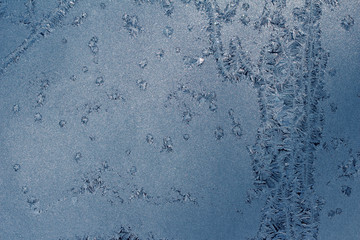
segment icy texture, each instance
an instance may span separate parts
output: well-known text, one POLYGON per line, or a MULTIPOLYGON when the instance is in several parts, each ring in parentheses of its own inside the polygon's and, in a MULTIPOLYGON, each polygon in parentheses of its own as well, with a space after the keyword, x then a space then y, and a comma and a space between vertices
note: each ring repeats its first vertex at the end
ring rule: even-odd
POLYGON ((194 239, 198 240, 233 239, 261 240, 274 239, 299 239, 353 240, 360 236, 360 206, 360 135, 359 40, 360 3, 352 0, 265 0, 261 1, 219 0, 134 0, 117 1, 55 0, 49 1, 32 0, 28 1, 0 1, 0 232, 0 239, 88 239, 137 240, 194 239))

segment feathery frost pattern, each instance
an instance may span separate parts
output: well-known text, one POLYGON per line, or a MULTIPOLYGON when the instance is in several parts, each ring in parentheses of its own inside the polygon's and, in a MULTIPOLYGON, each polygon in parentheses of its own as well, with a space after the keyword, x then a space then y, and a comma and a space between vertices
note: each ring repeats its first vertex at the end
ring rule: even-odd
MULTIPOLYGON (((256 239, 317 239, 319 223, 319 215, 323 202, 314 192, 314 165, 316 148, 320 142, 324 118, 318 103, 326 97, 323 87, 323 77, 327 62, 328 54, 321 46, 319 22, 321 15, 322 2, 315 0, 306 0, 303 6, 293 8, 293 16, 297 24, 291 28, 286 27, 286 21, 281 11, 287 6, 285 0, 278 1, 266 1, 262 15, 255 25, 256 30, 268 27, 272 29, 271 38, 268 44, 262 48, 258 65, 253 64, 242 49, 240 38, 236 37, 230 41, 228 52, 224 51, 221 39, 221 25, 229 21, 239 2, 233 0, 222 13, 216 2, 204 1, 199 8, 206 12, 209 22, 209 31, 211 46, 219 71, 225 81, 236 82, 246 79, 250 80, 257 92, 261 116, 261 125, 258 131, 256 144, 248 149, 252 160, 255 188, 249 192, 256 196, 262 194, 268 197, 262 212, 262 219, 256 239)), ((248 201, 255 197, 250 195, 248 201)))

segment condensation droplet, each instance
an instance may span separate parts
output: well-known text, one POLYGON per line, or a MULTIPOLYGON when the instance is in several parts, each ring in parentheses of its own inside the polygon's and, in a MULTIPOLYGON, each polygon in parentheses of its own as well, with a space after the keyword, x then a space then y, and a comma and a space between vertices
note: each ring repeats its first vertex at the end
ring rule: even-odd
POLYGON ((215 112, 216 112, 217 108, 217 105, 213 102, 212 101, 209 105, 209 107, 210 111, 215 112))
POLYGON ((45 98, 45 95, 43 93, 39 93, 37 96, 37 106, 42 106, 44 104, 46 96, 45 98))
POLYGON ((129 149, 128 149, 124 152, 128 155, 132 154, 131 153, 131 150, 129 149))
POLYGON ((20 111, 20 108, 18 104, 14 104, 16 105, 13 105, 12 110, 15 114, 16 113, 20 111))
POLYGON ((251 6, 247 3, 243 3, 242 5, 242 9, 245 11, 247 11, 250 7, 251 6))
POLYGON ((141 67, 143 70, 148 64, 148 60, 146 59, 141 60, 138 64, 140 68, 141 67))
POLYGON ((13 168, 15 172, 19 171, 21 167, 20 164, 15 164, 14 163, 13 168))
POLYGON ((185 141, 189 140, 190 136, 189 134, 185 134, 184 133, 183 138, 185 141))
POLYGON ((89 117, 84 116, 81 118, 81 122, 84 124, 87 124, 89 119, 87 118, 89 117))
POLYGON ((174 29, 172 27, 168 26, 167 25, 163 31, 163 33, 166 37, 171 38, 172 34, 174 33, 174 29))
POLYGON ((100 77, 97 77, 95 82, 96 84, 96 85, 100 86, 104 84, 104 79, 101 75, 100 77))
POLYGON ((134 176, 136 174, 137 170, 138 169, 134 166, 132 166, 129 171, 130 174, 134 176))
POLYGON ((23 186, 22 189, 23 194, 27 194, 29 191, 29 190, 27 186, 23 186))
POLYGON ((164 138, 163 139, 163 150, 166 150, 168 152, 172 152, 173 150, 173 145, 171 137, 166 137, 164 138))
POLYGON ((337 213, 335 214, 339 214, 338 215, 342 213, 342 209, 340 208, 336 208, 335 212, 337 213))
POLYGON ((240 17, 240 21, 245 25, 248 25, 250 23, 250 19, 246 14, 242 14, 240 17))
POLYGON ((42 115, 39 113, 35 113, 34 118, 35 122, 41 122, 42 120, 42 115))
POLYGON ((187 111, 183 113, 183 121, 188 124, 189 124, 192 119, 192 113, 189 111, 187 111))
POLYGON ((238 123, 234 125, 232 129, 232 133, 237 137, 241 137, 243 133, 243 131, 241 125, 238 123))
POLYGON ((147 89, 148 83, 144 80, 142 79, 138 79, 137 82, 137 84, 140 89, 141 90, 145 91, 147 89))
POLYGON ((217 127, 214 133, 215 134, 215 138, 218 140, 221 140, 224 136, 224 131, 221 127, 217 127))
POLYGON ((62 128, 65 126, 67 122, 64 120, 60 120, 59 122, 59 126, 62 128))
POLYGON ((159 49, 155 54, 158 58, 162 58, 164 55, 164 50, 163 49, 159 49))
POLYGON ((76 153, 74 158, 77 163, 82 157, 82 154, 79 152, 76 153))
POLYGON ((147 134, 146 137, 146 142, 150 144, 153 144, 154 142, 154 138, 152 134, 147 134))

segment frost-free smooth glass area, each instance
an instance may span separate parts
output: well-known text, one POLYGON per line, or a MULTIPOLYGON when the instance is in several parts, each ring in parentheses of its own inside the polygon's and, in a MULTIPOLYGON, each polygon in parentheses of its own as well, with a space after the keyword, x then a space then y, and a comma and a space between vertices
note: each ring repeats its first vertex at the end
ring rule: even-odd
POLYGON ((0 5, 0 240, 29 239, 206 240, 240 240, 295 239, 350 240, 359 239, 360 157, 360 46, 360 3, 354 0, 261 0, 257 1, 217 0, 1 0, 0 5))

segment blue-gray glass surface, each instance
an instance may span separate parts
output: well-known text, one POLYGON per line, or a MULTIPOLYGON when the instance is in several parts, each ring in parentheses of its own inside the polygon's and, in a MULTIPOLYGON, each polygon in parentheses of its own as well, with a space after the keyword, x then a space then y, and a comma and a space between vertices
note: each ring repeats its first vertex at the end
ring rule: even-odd
POLYGON ((40 0, 0 0, 0 240, 30 239, 185 240, 252 240, 287 239, 360 240, 360 169, 360 2, 355 0, 40 0))

